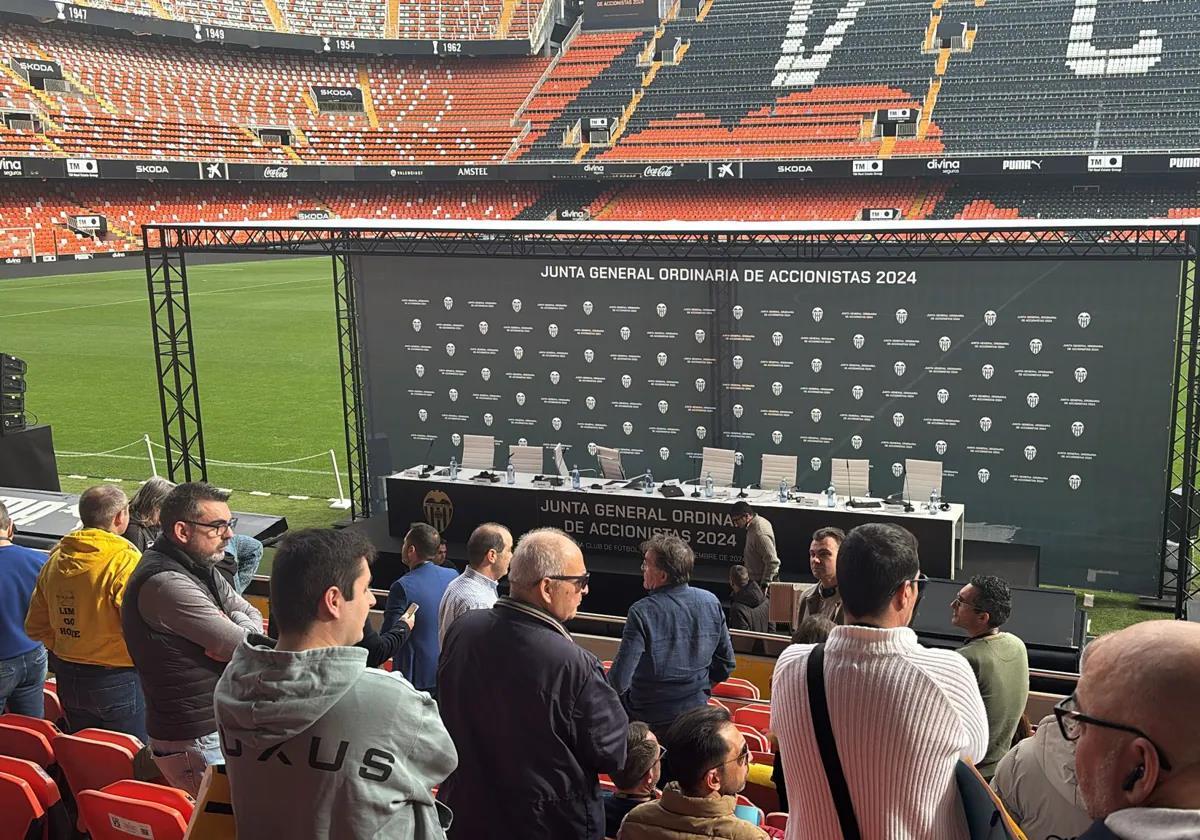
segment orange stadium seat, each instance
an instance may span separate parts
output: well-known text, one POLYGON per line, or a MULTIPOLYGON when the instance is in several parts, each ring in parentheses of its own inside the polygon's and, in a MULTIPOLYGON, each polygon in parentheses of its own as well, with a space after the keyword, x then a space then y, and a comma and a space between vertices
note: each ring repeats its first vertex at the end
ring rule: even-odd
POLYGON ((133 736, 101 729, 88 728, 71 735, 59 733, 53 743, 55 753, 72 791, 77 794, 85 790, 98 790, 113 782, 134 777, 133 760, 142 747, 141 742, 133 736))
POLYGON ((18 840, 26 837, 34 824, 44 819, 45 812, 29 783, 22 778, 0 771, 0 814, 3 814, 4 826, 4 836, 18 840))
POLYGON ((770 705, 765 703, 755 703, 738 708, 733 711, 733 719, 735 723, 744 724, 760 732, 764 733, 770 729, 770 705))
POLYGON ((0 755, 23 759, 34 763, 43 768, 47 768, 55 764, 55 755, 50 740, 40 732, 29 729, 0 722, 0 755))
POLYGON ((129 835, 151 837, 155 840, 182 840, 187 830, 187 817, 177 808, 159 802, 160 796, 147 797, 127 795, 135 791, 123 785, 120 794, 109 790, 85 790, 77 795, 81 821, 92 840, 128 840, 129 835))

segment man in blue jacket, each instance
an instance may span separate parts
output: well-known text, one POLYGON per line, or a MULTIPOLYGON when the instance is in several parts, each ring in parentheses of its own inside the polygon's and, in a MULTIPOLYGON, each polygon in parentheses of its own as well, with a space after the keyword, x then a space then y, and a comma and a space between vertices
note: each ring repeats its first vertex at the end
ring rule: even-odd
POLYGON ((438 616, 440 603, 448 584, 458 576, 455 569, 440 566, 434 561, 441 538, 437 530, 425 523, 413 523, 405 537, 402 549, 402 559, 409 570, 392 584, 386 603, 382 631, 386 634, 411 604, 419 605, 411 634, 393 658, 394 667, 418 689, 436 696, 439 649, 438 616))
POLYGON ((685 541, 674 535, 657 535, 643 544, 643 587, 650 593, 630 607, 622 639, 609 674, 610 685, 622 696, 631 718, 646 721, 655 732, 663 732, 680 713, 707 703, 713 685, 727 679, 736 666, 732 644, 720 602, 710 591, 690 587, 688 583, 694 564, 694 553, 685 541))
POLYGON ((40 718, 43 714, 43 688, 47 670, 47 652, 41 643, 30 638, 24 631, 24 621, 39 574, 47 559, 46 554, 12 543, 15 529, 5 505, 0 501, 0 710, 4 709, 6 702, 10 712, 40 718))

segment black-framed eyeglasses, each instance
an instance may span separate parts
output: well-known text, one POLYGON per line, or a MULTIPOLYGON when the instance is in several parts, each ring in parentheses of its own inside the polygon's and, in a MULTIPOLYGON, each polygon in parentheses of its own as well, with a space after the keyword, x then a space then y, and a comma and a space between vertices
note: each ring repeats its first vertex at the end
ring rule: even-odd
POLYGON ((233 532, 238 522, 238 518, 234 517, 228 520, 220 520, 213 522, 203 522, 188 520, 182 520, 186 523, 198 527, 209 529, 213 536, 217 536, 222 532, 227 530, 233 532))
POLYGON ((985 613, 987 610, 982 609, 956 596, 951 602, 951 606, 954 608, 961 607, 966 607, 978 613, 985 613))
POLYGON ((588 582, 590 577, 590 573, 583 573, 585 574, 575 576, 563 575, 550 575, 546 577, 549 579, 574 583, 576 587, 577 591, 581 591, 588 586, 588 582))
POLYGON ((1172 769, 1170 763, 1161 747, 1143 731, 1135 727, 1089 716, 1079 711, 1077 698, 1074 693, 1054 705, 1053 710, 1062 735, 1068 741, 1075 741, 1080 738, 1085 724, 1126 732, 1145 739, 1154 747, 1162 768, 1168 772, 1172 769))
POLYGON ((750 750, 748 743, 744 743, 741 751, 735 758, 724 761, 712 766, 708 769, 716 769, 731 763, 736 763, 742 766, 748 766, 751 757, 750 750))
POLYGON ((892 590, 889 597, 899 591, 900 588, 911 583, 915 583, 918 590, 918 596, 923 596, 924 591, 929 580, 923 572, 919 572, 915 577, 902 580, 892 590))

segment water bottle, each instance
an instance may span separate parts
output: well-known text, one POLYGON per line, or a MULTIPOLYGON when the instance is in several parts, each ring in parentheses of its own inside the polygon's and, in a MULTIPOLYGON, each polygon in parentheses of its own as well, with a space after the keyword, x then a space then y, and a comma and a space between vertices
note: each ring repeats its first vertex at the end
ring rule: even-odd
POLYGON ((780 502, 787 502, 789 495, 789 488, 787 480, 781 478, 778 489, 779 499, 780 502))
POLYGON ((516 482, 516 471, 515 467, 511 461, 509 461, 506 471, 506 481, 508 485, 514 485, 516 482))
POLYGON ((456 480, 458 476, 458 464, 455 457, 453 455, 450 460, 449 473, 450 480, 456 480))
POLYGON ((570 474, 571 478, 571 485, 573 490, 581 490, 581 480, 579 468, 574 464, 570 474))
POLYGON ((826 508, 832 508, 836 507, 836 499, 837 499, 835 486, 832 483, 825 492, 826 498, 826 508))
POLYGON ((704 494, 705 498, 714 498, 714 482, 710 471, 705 474, 704 489, 704 494))
POLYGON ((940 506, 940 495, 937 488, 933 488, 930 493, 929 504, 929 513, 932 515, 936 515, 940 506))
POLYGON ((653 493, 654 489, 654 480, 651 471, 647 470, 643 479, 643 493, 649 495, 653 493))

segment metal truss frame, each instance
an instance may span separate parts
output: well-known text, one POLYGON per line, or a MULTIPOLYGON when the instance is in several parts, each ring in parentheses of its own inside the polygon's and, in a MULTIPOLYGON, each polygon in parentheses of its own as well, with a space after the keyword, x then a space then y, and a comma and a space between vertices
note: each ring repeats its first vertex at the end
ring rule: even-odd
MULTIPOLYGON (((1195 288, 1200 229, 1186 223, 1121 222, 1119 226, 1093 222, 1041 222, 1015 226, 966 225, 880 227, 848 224, 808 230, 766 226, 758 231, 739 224, 727 230, 662 231, 643 226, 557 224, 541 227, 467 224, 463 227, 366 223, 361 227, 307 223, 288 225, 150 225, 142 229, 168 469, 172 480, 207 477, 187 290, 185 253, 331 255, 337 323, 352 518, 371 514, 361 353, 357 324, 353 259, 365 256, 437 256, 534 259, 655 259, 717 263, 739 261, 962 260, 1067 260, 1071 259, 1172 260, 1182 263, 1173 421, 1169 459, 1171 486, 1183 488, 1179 497, 1171 496, 1163 523, 1160 597, 1174 596, 1176 616, 1183 617, 1190 598, 1200 595, 1200 570, 1193 560, 1200 551, 1200 304, 1195 288), (1169 569, 1168 539, 1180 545, 1178 568, 1169 569)), ((733 292, 717 292, 724 299, 733 292)))
MULTIPOLYGON (((1160 598, 1173 599, 1176 618, 1186 618, 1189 600, 1200 598, 1200 570, 1197 563, 1197 552, 1200 548, 1200 414, 1197 404, 1200 392, 1200 296, 1195 287, 1197 268, 1196 259, 1184 261, 1181 272, 1178 324, 1177 328, 1172 431, 1168 456, 1170 488, 1179 488, 1179 495, 1169 492, 1164 517, 1164 539, 1160 570, 1160 598)), ((1189 231, 1189 237, 1200 237, 1200 231, 1189 231)))
POLYGON ((361 351, 358 333, 358 320, 353 265, 354 258, 347 248, 333 253, 332 269, 337 325, 342 401, 345 432, 345 446, 351 519, 371 515, 371 492, 366 450, 366 419, 363 403, 361 351))
POLYGON ((167 476, 174 482, 207 479, 207 472, 187 279, 186 249, 179 245, 152 247, 150 230, 143 229, 143 240, 154 352, 164 438, 167 476))

